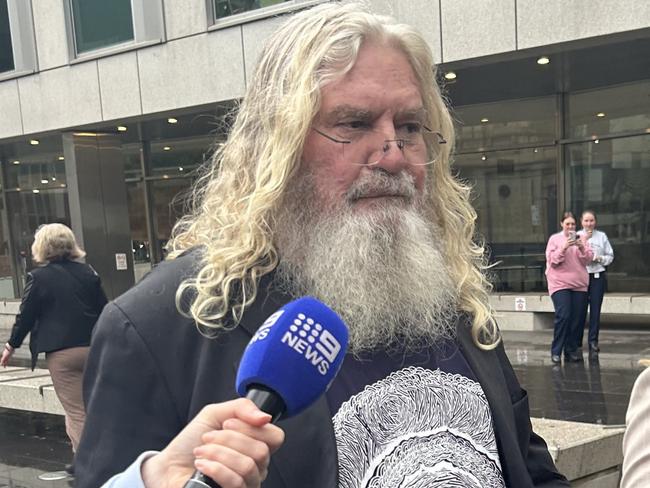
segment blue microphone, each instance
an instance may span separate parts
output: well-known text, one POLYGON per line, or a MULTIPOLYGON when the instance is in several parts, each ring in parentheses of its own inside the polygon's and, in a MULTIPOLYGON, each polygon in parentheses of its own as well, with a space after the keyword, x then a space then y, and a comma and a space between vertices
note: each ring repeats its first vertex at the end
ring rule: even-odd
MULTIPOLYGON (((237 374, 236 387, 238 394, 250 399, 263 411, 271 415, 273 422, 296 415, 314 403, 329 387, 341 366, 348 346, 348 330, 341 318, 331 309, 313 297, 304 297, 288 303, 269 317, 259 328, 244 351, 237 374)), ((220 488, 213 480, 196 470, 191 479, 185 484, 183 488, 220 488)))

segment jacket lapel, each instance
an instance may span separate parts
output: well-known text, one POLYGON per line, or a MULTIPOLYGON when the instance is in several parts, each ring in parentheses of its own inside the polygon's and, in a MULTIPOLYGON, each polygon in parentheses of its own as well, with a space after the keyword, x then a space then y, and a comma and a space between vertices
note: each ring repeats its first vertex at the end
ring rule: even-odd
POLYGON ((481 350, 475 345, 471 336, 471 325, 467 316, 461 316, 457 323, 457 335, 460 346, 465 357, 482 388, 487 399, 492 414, 494 431, 504 478, 507 486, 514 486, 521 488, 532 486, 519 446, 517 427, 517 420, 514 412, 512 395, 522 392, 511 392, 508 387, 508 382, 505 376, 499 355, 503 356, 505 361, 507 361, 503 348, 503 344, 492 350, 481 350))
MULTIPOLYGON (((285 431, 285 441, 282 447, 272 456, 268 482, 272 472, 276 471, 285 488, 303 487, 318 488, 329 488, 338 486, 338 462, 336 450, 336 444, 329 407, 324 394, 315 404, 295 417, 280 421, 278 425, 285 431)), ((272 287, 273 273, 260 279, 258 297, 242 317, 240 324, 252 337, 262 323, 279 308, 291 301, 292 297, 282 293, 272 287)), ((277 481, 271 486, 279 488, 277 481)))

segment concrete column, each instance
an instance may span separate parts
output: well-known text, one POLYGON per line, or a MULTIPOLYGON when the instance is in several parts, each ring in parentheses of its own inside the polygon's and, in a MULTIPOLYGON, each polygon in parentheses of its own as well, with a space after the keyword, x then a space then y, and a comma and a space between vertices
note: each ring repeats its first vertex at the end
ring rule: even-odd
POLYGON ((86 260, 101 276, 105 291, 110 299, 122 294, 134 284, 133 263, 128 212, 126 187, 124 177, 124 163, 119 138, 113 134, 102 134, 75 132, 63 134, 63 142, 72 229, 80 244, 87 253, 86 260))

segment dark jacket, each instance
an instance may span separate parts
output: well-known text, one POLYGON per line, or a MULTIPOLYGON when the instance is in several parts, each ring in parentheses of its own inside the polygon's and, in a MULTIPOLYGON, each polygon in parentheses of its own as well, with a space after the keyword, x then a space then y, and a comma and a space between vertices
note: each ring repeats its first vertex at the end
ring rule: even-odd
POLYGON ((63 349, 89 345, 92 330, 107 300, 98 275, 88 264, 65 260, 50 262, 45 266, 34 269, 28 273, 24 292, 19 311, 8 342, 14 348, 20 347, 28 333, 31 333, 30 348, 32 359, 32 369, 34 369, 38 354, 42 352, 51 352, 63 349))
MULTIPOLYGON (((259 325, 290 299, 270 287, 271 278, 266 277, 261 280, 258 298, 246 311, 239 327, 214 339, 207 339, 199 334, 192 319, 181 316, 176 309, 174 299, 178 283, 193 273, 194 257, 187 255, 162 264, 131 290, 108 305, 101 316, 94 333, 84 380, 84 395, 87 411, 85 429, 75 459, 76 486, 80 488, 97 488, 113 475, 123 470, 144 450, 162 450, 206 404, 237 398, 234 387, 236 371, 242 352, 259 325)), ((481 351, 473 345, 467 320, 463 318, 458 325, 458 339, 466 358, 484 390, 493 414, 494 428, 505 480, 508 487, 517 488, 570 486, 565 478, 557 472, 543 440, 532 432, 526 392, 521 389, 501 345, 493 351, 481 351)), ((312 407, 293 418, 278 423, 286 432, 285 444, 272 457, 264 488, 336 488, 338 471, 336 444, 327 400, 324 395, 312 407)))

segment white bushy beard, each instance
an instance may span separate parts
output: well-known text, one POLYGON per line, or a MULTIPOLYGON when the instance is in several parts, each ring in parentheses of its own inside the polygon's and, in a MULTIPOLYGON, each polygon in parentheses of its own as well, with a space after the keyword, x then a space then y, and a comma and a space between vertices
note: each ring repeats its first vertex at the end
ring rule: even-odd
POLYGON ((302 174, 293 184, 285 199, 277 218, 276 243, 281 258, 275 280, 284 290, 294 296, 312 295, 335 310, 347 324, 350 332, 350 351, 358 355, 381 348, 385 350, 415 351, 431 345, 440 339, 453 336, 457 301, 457 292, 445 261, 438 228, 432 220, 424 217, 422 197, 417 197, 412 177, 404 172, 396 176, 378 169, 359 177, 347 193, 343 202, 325 207, 316 194, 312 175, 302 174), (403 196, 396 199, 383 199, 360 211, 353 206, 360 197, 379 192, 403 196))

